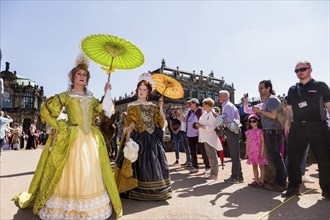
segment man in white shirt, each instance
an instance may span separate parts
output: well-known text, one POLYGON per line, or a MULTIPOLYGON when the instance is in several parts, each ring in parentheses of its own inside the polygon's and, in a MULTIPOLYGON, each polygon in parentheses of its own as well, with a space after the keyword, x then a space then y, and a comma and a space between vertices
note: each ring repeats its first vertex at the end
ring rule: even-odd
POLYGON ((0 154, 1 156, 1 151, 3 143, 5 136, 5 127, 12 122, 13 122, 13 119, 8 115, 5 116, 3 111, 1 111, 0 114, 0 154))
POLYGON ((181 123, 180 131, 178 134, 180 141, 183 147, 186 154, 186 161, 183 165, 187 166, 188 167, 192 167, 192 163, 191 154, 189 147, 189 145, 186 132, 186 117, 190 108, 190 103, 188 102, 190 99, 191 98, 186 98, 184 104, 184 109, 180 106, 178 110, 179 115, 179 119, 181 123))

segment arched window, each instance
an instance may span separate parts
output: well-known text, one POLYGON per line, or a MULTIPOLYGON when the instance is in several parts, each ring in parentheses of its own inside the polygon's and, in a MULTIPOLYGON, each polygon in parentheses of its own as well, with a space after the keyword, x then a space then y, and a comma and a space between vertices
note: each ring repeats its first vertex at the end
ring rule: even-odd
POLYGON ((33 100, 33 96, 32 93, 28 92, 26 92, 25 94, 24 92, 23 103, 23 108, 27 108, 32 109, 34 106, 33 100))
POLYGON ((215 103, 218 103, 219 102, 218 97, 218 92, 214 92, 214 99, 215 103))
POLYGON ((189 88, 188 87, 184 87, 184 98, 189 97, 190 96, 189 92, 189 88))
POLYGON ((192 98, 198 98, 198 94, 196 89, 194 87, 192 90, 192 98))
POLYGON ((201 101, 202 99, 203 101, 206 97, 205 90, 200 90, 201 101))
POLYGON ((4 94, 2 94, 3 108, 13 108, 13 92, 5 89, 4 92, 4 94))
POLYGON ((213 99, 212 91, 208 91, 208 98, 212 98, 213 99))

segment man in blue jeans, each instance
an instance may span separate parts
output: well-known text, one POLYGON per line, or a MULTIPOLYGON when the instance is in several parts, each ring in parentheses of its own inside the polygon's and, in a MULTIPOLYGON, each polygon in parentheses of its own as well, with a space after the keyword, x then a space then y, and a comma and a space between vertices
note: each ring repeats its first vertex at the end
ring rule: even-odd
POLYGON ((263 103, 262 109, 258 106, 253 106, 251 109, 261 117, 261 124, 262 124, 265 142, 269 157, 268 159, 272 162, 275 168, 276 172, 276 177, 274 183, 267 183, 263 186, 267 189, 274 191, 282 192, 286 187, 286 180, 287 176, 285 166, 280 152, 281 144, 283 138, 281 126, 277 118, 278 113, 281 109, 281 101, 276 97, 274 93, 272 84, 270 80, 264 80, 259 83, 258 91, 259 90, 261 100, 263 103))
POLYGON ((183 106, 179 106, 178 113, 179 117, 177 118, 180 120, 181 124, 180 130, 178 134, 179 138, 180 141, 184 149, 186 156, 186 161, 183 165, 188 167, 192 167, 192 161, 191 154, 187 137, 186 130, 186 121, 185 119, 190 109, 190 105, 189 101, 190 99, 191 98, 187 97, 184 102, 184 108, 181 107, 183 106))

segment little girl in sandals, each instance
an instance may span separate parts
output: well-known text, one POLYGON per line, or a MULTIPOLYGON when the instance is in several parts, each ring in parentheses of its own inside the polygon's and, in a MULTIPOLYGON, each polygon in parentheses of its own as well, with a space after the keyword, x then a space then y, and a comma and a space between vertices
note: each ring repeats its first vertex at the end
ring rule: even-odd
POLYGON ((246 146, 246 153, 245 158, 247 158, 247 164, 252 164, 253 167, 254 181, 248 185, 251 185, 249 186, 262 187, 264 183, 265 168, 264 166, 268 164, 268 162, 266 156, 265 146, 264 142, 263 133, 261 128, 261 124, 259 118, 259 116, 255 114, 251 114, 248 118, 248 129, 245 133, 246 137, 247 137, 246 146), (260 173, 260 177, 258 167, 259 165, 260 173))

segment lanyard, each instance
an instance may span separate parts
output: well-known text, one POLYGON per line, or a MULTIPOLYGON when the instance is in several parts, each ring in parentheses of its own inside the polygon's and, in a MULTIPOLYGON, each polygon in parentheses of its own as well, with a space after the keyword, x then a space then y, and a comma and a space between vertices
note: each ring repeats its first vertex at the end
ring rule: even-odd
POLYGON ((300 86, 300 83, 298 83, 296 84, 298 96, 300 97, 302 101, 304 100, 302 95, 302 91, 304 90, 303 86, 300 86))

